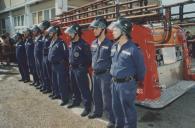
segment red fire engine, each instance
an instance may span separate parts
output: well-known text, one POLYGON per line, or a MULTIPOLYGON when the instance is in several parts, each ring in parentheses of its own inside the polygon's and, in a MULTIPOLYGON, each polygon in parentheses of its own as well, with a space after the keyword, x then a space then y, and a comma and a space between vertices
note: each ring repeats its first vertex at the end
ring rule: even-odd
MULTIPOLYGON (((162 108, 184 94, 184 93, 195 85, 195 74, 192 73, 191 68, 191 61, 188 52, 187 44, 184 30, 178 25, 172 24, 171 19, 171 7, 179 6, 183 6, 187 4, 193 3, 193 1, 189 1, 172 5, 162 7, 158 4, 148 3, 147 0, 127 0, 119 3, 112 0, 100 0, 84 6, 68 11, 52 20, 51 19, 51 23, 56 25, 60 25, 63 31, 70 25, 75 23, 79 23, 82 27, 83 34, 83 38, 90 44, 95 38, 92 31, 87 27, 96 16, 102 16, 110 22, 116 20, 118 16, 122 16, 128 18, 133 22, 132 35, 132 40, 138 44, 142 51, 144 55, 144 59, 147 70, 146 76, 144 82, 144 86, 138 86, 137 93, 137 104, 143 105, 150 108, 162 108), (163 10, 165 11, 165 15, 163 15, 163 10)), ((67 42, 69 42, 69 37, 66 35, 62 35, 62 38, 67 42)), ((112 41, 112 36, 111 32, 108 32, 108 36, 112 41)), ((180 11, 183 12, 182 8, 180 11)))

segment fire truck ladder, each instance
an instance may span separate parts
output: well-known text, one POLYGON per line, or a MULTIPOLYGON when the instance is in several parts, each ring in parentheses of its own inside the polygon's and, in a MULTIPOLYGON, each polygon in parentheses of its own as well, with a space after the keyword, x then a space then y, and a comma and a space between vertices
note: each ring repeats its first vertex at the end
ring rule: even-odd
POLYGON ((101 16, 105 18, 109 21, 112 21, 117 19, 119 15, 123 17, 129 18, 134 22, 140 22, 145 23, 143 22, 153 21, 157 19, 160 19, 162 13, 158 4, 148 4, 144 1, 146 0, 130 0, 123 2, 117 3, 113 0, 100 0, 95 2, 94 2, 72 10, 68 11, 52 20, 50 21, 54 24, 57 24, 62 26, 65 27, 75 23, 78 23, 82 25, 87 25, 98 16, 101 16))

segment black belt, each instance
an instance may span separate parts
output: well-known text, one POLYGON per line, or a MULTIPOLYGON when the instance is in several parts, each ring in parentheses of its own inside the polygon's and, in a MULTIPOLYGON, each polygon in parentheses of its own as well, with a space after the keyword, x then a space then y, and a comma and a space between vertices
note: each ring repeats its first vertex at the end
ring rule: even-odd
POLYGON ((61 61, 51 62, 54 64, 62 64, 66 61, 62 60, 61 61))
POLYGON ((135 80, 135 78, 131 76, 123 78, 112 77, 112 81, 117 83, 121 83, 128 82, 132 80, 135 80))
POLYGON ((100 75, 105 73, 110 70, 94 70, 94 74, 96 75, 100 75))
POLYGON ((86 67, 82 64, 78 65, 79 64, 70 64, 70 67, 73 68, 86 67))

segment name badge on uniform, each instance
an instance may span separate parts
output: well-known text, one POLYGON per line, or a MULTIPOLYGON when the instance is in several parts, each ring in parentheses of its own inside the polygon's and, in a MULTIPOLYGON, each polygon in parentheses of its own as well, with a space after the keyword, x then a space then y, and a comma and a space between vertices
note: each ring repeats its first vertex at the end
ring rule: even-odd
POLYGON ((74 55, 75 57, 79 57, 79 52, 75 52, 74 55))
POLYGON ((97 45, 91 45, 92 48, 97 48, 97 45))
POLYGON ((65 51, 66 49, 66 47, 64 43, 63 42, 63 47, 65 51))
POLYGON ((108 46, 102 46, 102 48, 106 49, 110 49, 109 48, 108 46))
POLYGON ((116 49, 111 49, 111 52, 116 52, 116 49))
POLYGON ((123 50, 122 53, 127 55, 130 56, 131 56, 131 52, 123 50))
POLYGON ((78 46, 78 49, 81 50, 82 50, 82 48, 78 46))

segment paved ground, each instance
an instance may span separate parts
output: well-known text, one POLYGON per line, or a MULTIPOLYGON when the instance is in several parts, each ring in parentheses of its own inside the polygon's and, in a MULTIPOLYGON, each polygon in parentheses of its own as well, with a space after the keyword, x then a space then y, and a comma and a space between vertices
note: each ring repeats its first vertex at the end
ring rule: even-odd
MULTIPOLYGON (((48 98, 48 95, 44 95, 34 88, 28 85, 17 81, 20 78, 17 72, 14 68, 6 67, 0 67, 0 128, 105 128, 106 125, 105 121, 99 120, 89 120, 86 118, 81 118, 80 116, 81 108, 75 109, 70 110, 65 107, 59 107, 59 101, 53 101, 48 98)), ((158 110, 152 110, 145 108, 137 106, 138 116, 138 128, 195 128, 195 87, 189 91, 183 96, 165 108, 158 110)))

